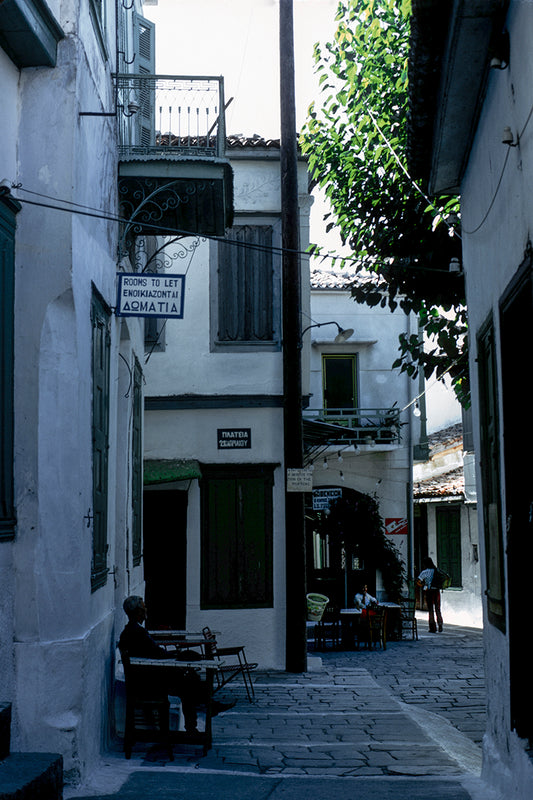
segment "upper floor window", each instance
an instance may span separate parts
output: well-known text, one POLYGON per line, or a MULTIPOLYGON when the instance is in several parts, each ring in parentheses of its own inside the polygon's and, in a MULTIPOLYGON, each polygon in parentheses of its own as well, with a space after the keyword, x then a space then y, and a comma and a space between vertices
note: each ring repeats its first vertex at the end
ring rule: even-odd
POLYGON ((216 271, 212 276, 216 288, 212 311, 213 336, 215 347, 232 348, 236 346, 265 347, 269 349, 278 349, 280 345, 280 273, 279 256, 274 255, 272 247, 278 231, 275 225, 246 224, 233 227, 229 232, 226 240, 218 243, 216 271))
POLYGON ((356 354, 323 354, 322 359, 322 368, 323 386, 324 408, 328 409, 330 413, 338 414, 341 409, 353 409, 357 407, 356 354))

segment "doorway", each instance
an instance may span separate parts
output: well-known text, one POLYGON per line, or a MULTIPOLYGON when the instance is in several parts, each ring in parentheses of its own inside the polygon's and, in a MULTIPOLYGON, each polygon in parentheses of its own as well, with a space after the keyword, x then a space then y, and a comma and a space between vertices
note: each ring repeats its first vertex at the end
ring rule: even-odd
POLYGON ((508 585, 511 712, 512 726, 520 737, 533 741, 533 695, 528 641, 531 573, 533 558, 533 487, 527 459, 533 445, 533 429, 526 419, 528 362, 524 355, 531 351, 533 344, 531 321, 533 314, 533 295, 532 262, 528 257, 517 279, 504 298, 501 305, 501 350, 505 483, 504 493, 506 510, 508 585))
POLYGON ((154 630, 181 630, 186 628, 187 572, 186 568, 187 548, 186 536, 188 491, 173 489, 145 489, 144 496, 143 525, 144 529, 144 557, 145 597, 147 609, 147 628, 154 630))

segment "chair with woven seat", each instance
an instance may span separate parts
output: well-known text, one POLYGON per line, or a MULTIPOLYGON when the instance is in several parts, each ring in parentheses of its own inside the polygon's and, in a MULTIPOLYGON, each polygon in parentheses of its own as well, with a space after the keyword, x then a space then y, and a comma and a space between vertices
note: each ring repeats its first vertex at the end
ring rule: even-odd
POLYGON ((368 623, 369 643, 370 649, 379 643, 381 649, 386 649, 386 608, 378 606, 374 609, 368 609, 368 615, 367 619, 368 623))
POLYGON ((410 632, 413 640, 418 640, 417 622, 415 614, 416 602, 414 598, 401 597, 399 602, 401 606, 400 618, 401 626, 401 633, 403 639, 403 632, 406 631, 410 632))
POLYGON ((217 669, 215 673, 215 679, 216 685, 214 691, 216 692, 232 680, 240 675, 242 676, 249 701, 253 702, 255 695, 251 672, 258 667, 257 663, 247 661, 244 646, 218 647, 215 634, 206 626, 202 630, 205 640, 204 652, 207 659, 217 659, 224 662, 217 669), (228 663, 229 658, 236 658, 237 660, 232 663, 228 663))
POLYGON ((316 623, 314 631, 315 645, 315 649, 320 650, 326 649, 329 641, 333 649, 340 646, 342 637, 341 624, 340 609, 333 606, 327 606, 320 621, 316 623))
POLYGON ((121 649, 120 654, 124 670, 126 694, 126 705, 124 739, 124 752, 127 759, 131 758, 133 745, 138 741, 147 742, 160 742, 166 745, 169 760, 174 760, 173 750, 170 738, 169 722, 170 706, 167 694, 151 682, 145 667, 131 665, 127 650, 121 649))

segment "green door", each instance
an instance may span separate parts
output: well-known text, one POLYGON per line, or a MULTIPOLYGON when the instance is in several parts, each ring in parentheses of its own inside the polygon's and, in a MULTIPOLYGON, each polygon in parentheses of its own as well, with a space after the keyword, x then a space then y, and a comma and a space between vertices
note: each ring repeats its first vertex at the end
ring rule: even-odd
POLYGON ((461 551, 461 531, 460 522, 462 509, 458 506, 443 506, 436 509, 437 555, 437 565, 451 576, 451 587, 462 588, 461 551))

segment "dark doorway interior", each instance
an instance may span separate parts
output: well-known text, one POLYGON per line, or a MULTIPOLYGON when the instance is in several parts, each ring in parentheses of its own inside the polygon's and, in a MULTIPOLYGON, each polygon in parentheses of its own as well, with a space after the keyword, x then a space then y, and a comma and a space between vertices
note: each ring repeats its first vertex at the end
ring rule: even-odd
POLYGON ((522 738, 533 740, 533 692, 531 683, 530 648, 527 633, 529 627, 531 592, 531 565, 533 561, 533 485, 527 459, 533 445, 533 428, 524 419, 523 411, 527 406, 527 380, 528 364, 523 355, 531 351, 533 344, 531 321, 533 314, 533 283, 529 258, 525 272, 508 294, 501 307, 501 349, 506 511, 508 569, 509 633, 512 726, 522 738))
POLYGON ((144 490, 144 569, 146 585, 145 596, 147 608, 147 627, 151 629, 186 629, 186 533, 188 492, 169 488, 168 490, 144 490))

